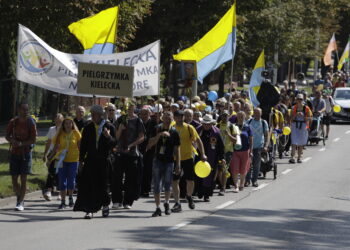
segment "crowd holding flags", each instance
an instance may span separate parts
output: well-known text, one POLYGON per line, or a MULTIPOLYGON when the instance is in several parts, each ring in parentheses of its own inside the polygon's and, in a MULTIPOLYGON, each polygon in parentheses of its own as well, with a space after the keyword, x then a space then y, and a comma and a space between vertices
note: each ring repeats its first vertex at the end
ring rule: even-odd
POLYGON ((115 46, 116 36, 118 21, 118 7, 114 7, 102 11, 95 15, 80 20, 69 25, 69 29, 71 33, 75 35, 78 40, 80 41, 84 48, 84 54, 113 54, 115 46))
MULTIPOLYGON (((182 61, 192 61, 196 62, 197 76, 197 80, 202 83, 207 75, 219 67, 226 62, 234 59, 236 50, 236 1, 232 6, 212 29, 208 32, 198 41, 190 47, 173 56, 175 60, 182 61)), ((118 14, 119 10, 117 6, 102 11, 92 16, 80 20, 69 25, 68 29, 80 42, 83 46, 84 50, 84 54, 110 54, 114 53, 118 23, 118 14)), ((263 79, 261 73, 265 68, 264 51, 262 51, 254 68, 250 81, 249 90, 251 101, 254 106, 258 106, 259 102, 256 97, 263 79)), ((326 50, 323 60, 325 66, 329 66, 333 64, 332 53, 337 51, 337 46, 334 32, 326 50)), ((349 41, 338 63, 338 68, 340 71, 344 64, 349 61, 349 41)))

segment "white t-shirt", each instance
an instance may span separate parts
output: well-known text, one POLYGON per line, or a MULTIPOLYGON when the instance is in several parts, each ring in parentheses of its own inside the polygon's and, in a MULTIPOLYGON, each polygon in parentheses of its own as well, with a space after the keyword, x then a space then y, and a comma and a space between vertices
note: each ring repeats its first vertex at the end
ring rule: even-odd
MULTIPOLYGON (((57 131, 57 130, 56 126, 51 126, 53 127, 50 127, 48 132, 47 134, 47 138, 52 140, 55 135, 56 135, 57 131)), ((51 143, 49 150, 49 153, 52 149, 53 150, 54 145, 51 143)))
POLYGON ((328 98, 324 98, 326 105, 326 114, 332 114, 333 109, 332 106, 334 105, 333 101, 334 100, 330 98, 332 97, 326 97, 328 98))

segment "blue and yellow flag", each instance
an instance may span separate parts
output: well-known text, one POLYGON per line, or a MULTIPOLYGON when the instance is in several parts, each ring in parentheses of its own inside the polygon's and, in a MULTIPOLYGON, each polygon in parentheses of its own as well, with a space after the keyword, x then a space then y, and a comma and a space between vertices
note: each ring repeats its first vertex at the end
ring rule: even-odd
POLYGON ((182 51, 178 54, 173 56, 175 60, 181 61, 182 60, 193 60, 197 62, 197 69, 198 81, 203 82, 204 78, 211 72, 216 69, 222 64, 230 60, 234 57, 236 49, 236 3, 230 9, 212 29, 197 42, 193 46, 182 51))
POLYGON ((102 11, 97 14, 80 20, 76 22, 69 25, 68 27, 71 33, 75 35, 78 40, 80 41, 84 48, 84 54, 110 54, 114 52, 114 48, 115 44, 117 28, 118 12, 118 7, 114 7, 102 11))
POLYGON ((254 106, 255 107, 259 106, 260 104, 257 98, 257 95, 260 89, 261 83, 262 83, 264 79, 261 74, 265 69, 265 61, 264 50, 263 50, 260 55, 256 63, 250 80, 249 89, 249 93, 250 99, 252 103, 254 106))

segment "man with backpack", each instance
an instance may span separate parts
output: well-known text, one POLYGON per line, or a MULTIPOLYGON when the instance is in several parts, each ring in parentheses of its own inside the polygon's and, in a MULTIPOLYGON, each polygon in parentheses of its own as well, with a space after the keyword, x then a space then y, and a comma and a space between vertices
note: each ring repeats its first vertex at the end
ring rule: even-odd
POLYGON ((7 127, 6 135, 6 139, 10 144, 10 172, 12 179, 13 189, 17 197, 17 201, 16 205, 15 210, 20 211, 24 211, 24 199, 26 191, 27 175, 31 174, 32 162, 32 153, 33 145, 36 141, 36 137, 37 133, 35 121, 29 116, 29 107, 27 103, 20 103, 18 107, 18 117, 13 118, 9 123, 7 127), (17 182, 20 176, 20 184, 17 182))
POLYGON ((267 149, 268 143, 268 125, 266 121, 261 118, 262 112, 261 108, 254 108, 253 118, 247 121, 247 123, 252 131, 253 137, 253 145, 252 160, 252 164, 251 168, 247 171, 245 186, 249 186, 251 181, 253 186, 258 188, 258 183, 257 181, 260 170, 261 160, 261 152, 263 151, 267 152, 268 148, 267 149))

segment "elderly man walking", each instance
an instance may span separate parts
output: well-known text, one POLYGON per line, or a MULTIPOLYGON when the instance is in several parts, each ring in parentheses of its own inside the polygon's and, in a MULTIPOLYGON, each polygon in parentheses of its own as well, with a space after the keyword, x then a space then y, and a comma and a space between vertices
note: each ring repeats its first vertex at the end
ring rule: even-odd
POLYGON ((246 178, 245 186, 249 186, 251 180, 254 187, 258 187, 258 183, 257 181, 260 169, 261 161, 261 151, 267 151, 268 133, 268 125, 266 121, 261 118, 262 112, 261 108, 254 108, 253 118, 247 121, 247 123, 252 131, 253 137, 253 150, 252 165, 247 173, 246 178))

